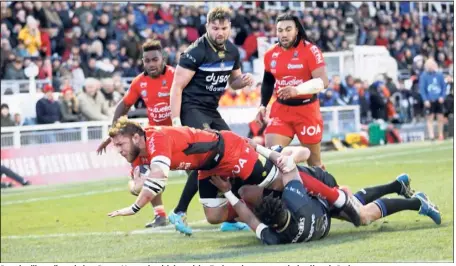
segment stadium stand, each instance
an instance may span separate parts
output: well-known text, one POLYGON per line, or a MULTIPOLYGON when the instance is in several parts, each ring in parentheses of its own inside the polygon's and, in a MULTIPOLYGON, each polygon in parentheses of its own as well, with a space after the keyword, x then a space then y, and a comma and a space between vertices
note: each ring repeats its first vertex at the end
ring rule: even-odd
MULTIPOLYGON (((77 2, 1 2, 1 48, 0 77, 2 81, 2 95, 28 92, 31 87, 24 70, 31 64, 38 66, 38 73, 34 84, 39 92, 52 88, 62 104, 73 102, 69 111, 74 117, 61 116, 60 121, 104 120, 128 87, 129 80, 142 71, 140 44, 147 39, 160 39, 166 50, 169 64, 176 65, 181 52, 192 42, 204 33, 205 16, 208 9, 220 3, 212 2, 204 4, 193 2, 182 4, 168 4, 156 3, 140 4, 77 2), (102 93, 96 103, 100 106, 108 106, 95 117, 82 114, 77 102, 84 98, 83 87, 87 78, 95 78, 89 82, 94 90, 102 93)), ((419 93, 418 80, 426 59, 430 57, 435 58, 441 70, 446 74, 448 101, 452 100, 453 86, 453 52, 454 44, 453 27, 453 3, 373 2, 369 3, 333 2, 224 2, 234 8, 232 39, 239 49, 243 63, 243 72, 254 71, 253 61, 258 57, 258 37, 275 37, 274 18, 281 12, 292 12, 300 17, 311 39, 326 52, 345 51, 356 45, 374 45, 387 47, 392 57, 396 58, 399 69, 398 84, 389 76, 381 77, 381 83, 369 83, 359 77, 332 75, 330 88, 320 98, 322 106, 360 105, 361 121, 365 123, 372 119, 371 104, 371 94, 381 86, 383 92, 377 96, 383 99, 392 96, 396 116, 389 116, 390 120, 400 115, 401 122, 410 122, 421 115, 423 106, 419 93)), ((252 89, 235 92, 229 89, 220 102, 220 106, 259 106, 259 84, 252 89)), ((37 123, 35 117, 23 117, 23 121, 15 123, 37 123)), ((16 107, 9 106, 15 110, 13 116, 20 116, 21 111, 16 107)))

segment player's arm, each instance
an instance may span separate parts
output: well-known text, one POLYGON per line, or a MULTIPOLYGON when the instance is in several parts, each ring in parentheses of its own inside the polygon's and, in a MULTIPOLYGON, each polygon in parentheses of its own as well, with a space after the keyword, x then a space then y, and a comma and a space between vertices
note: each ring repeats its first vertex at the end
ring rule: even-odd
POLYGON ((183 90, 191 80, 195 73, 195 71, 187 69, 178 65, 176 69, 170 94, 170 98, 171 112, 172 122, 173 126, 181 126, 180 116, 182 100, 182 94, 183 90))
MULTIPOLYGON (((112 125, 122 116, 127 114, 133 104, 139 99, 140 95, 139 89, 136 86, 136 80, 134 80, 130 86, 129 90, 127 91, 125 95, 119 102, 116 107, 113 118, 112 123, 112 125)), ((99 146, 97 149, 97 154, 101 154, 111 142, 111 138, 107 137, 99 146)))
POLYGON ((317 46, 311 45, 307 51, 305 61, 309 70, 311 71, 312 79, 309 80, 295 87, 293 86, 287 86, 278 90, 278 95, 280 98, 287 99, 292 98, 296 96, 301 95, 317 94, 325 90, 329 84, 329 80, 326 71, 325 63, 323 58, 323 54, 317 46))
POLYGON ((290 146, 288 146, 284 148, 283 149, 281 153, 281 154, 293 157, 294 161, 296 164, 304 162, 306 162, 310 156, 311 153, 309 149, 305 147, 299 146, 294 147, 290 146))
POLYGON ((231 189, 231 185, 229 181, 225 180, 218 176, 211 177, 210 182, 220 190, 224 195, 235 210, 239 217, 241 221, 245 222, 252 230, 256 232, 256 236, 266 244, 279 244, 280 240, 277 234, 272 230, 268 228, 265 224, 261 223, 251 210, 247 206, 244 202, 240 200, 232 193, 231 189))
POLYGON ((172 85, 170 91, 170 98, 171 114, 172 122, 173 126, 181 126, 181 122, 180 117, 182 101, 182 93, 184 89, 192 79, 199 67, 202 63, 205 55, 200 52, 197 45, 192 45, 183 53, 182 53, 178 64, 175 70, 172 85))
POLYGON ((265 71, 264 70, 264 74, 261 89, 261 106, 267 107, 272 96, 274 91, 275 78, 273 74, 271 72, 265 71))
POLYGON ((253 77, 250 73, 244 74, 242 74, 240 62, 240 55, 237 49, 238 48, 235 48, 235 52, 236 52, 235 56, 234 65, 229 78, 228 83, 231 88, 235 90, 241 89, 247 86, 252 86, 254 82, 254 78, 253 77))

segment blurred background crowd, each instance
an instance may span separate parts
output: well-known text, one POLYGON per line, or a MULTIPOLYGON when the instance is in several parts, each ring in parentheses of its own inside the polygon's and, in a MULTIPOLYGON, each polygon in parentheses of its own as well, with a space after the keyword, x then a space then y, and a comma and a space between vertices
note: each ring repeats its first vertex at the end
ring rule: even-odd
MULTIPOLYGON (((8 105, 2 104, 1 126, 10 126, 31 123, 43 124, 89 120, 107 120, 113 113, 115 106, 127 89, 125 81, 142 72, 141 45, 145 39, 160 39, 167 55, 168 64, 175 66, 179 59, 180 53, 205 32, 207 6, 156 4, 138 4, 79 2, 1 2, 1 47, 0 80, 20 80, 27 79, 23 69, 33 62, 39 69, 37 79, 52 81, 40 88, 46 96, 36 103, 37 119, 21 118, 19 114, 10 114, 8 105), (58 101, 53 100, 53 92, 62 92, 58 101)), ((379 81, 369 84, 360 77, 348 77, 333 76, 328 90, 320 96, 321 106, 360 105, 362 121, 366 122, 373 118, 385 118, 391 121, 410 122, 422 116, 423 104, 420 94, 419 79, 427 59, 433 57, 438 65, 434 71, 443 71, 446 75, 447 113, 452 112, 454 39, 453 30, 453 13, 428 12, 424 15, 406 5, 399 8, 373 10, 365 3, 357 7, 347 2, 339 2, 338 7, 322 8, 319 2, 312 10, 290 11, 300 17, 310 39, 325 52, 346 50, 355 45, 385 45, 397 61, 401 75, 412 81, 411 85, 406 85, 402 76, 396 84, 391 77, 384 76, 379 81)), ((232 40, 239 48, 244 72, 252 71, 252 60, 258 57, 257 38, 262 36, 275 37, 274 20, 280 12, 276 10, 264 10, 264 2, 255 2, 256 10, 237 6, 232 19, 232 40)), ((261 82, 252 88, 239 91, 228 90, 219 102, 221 106, 259 106, 261 82)), ((135 105, 141 109, 141 101, 135 105)))

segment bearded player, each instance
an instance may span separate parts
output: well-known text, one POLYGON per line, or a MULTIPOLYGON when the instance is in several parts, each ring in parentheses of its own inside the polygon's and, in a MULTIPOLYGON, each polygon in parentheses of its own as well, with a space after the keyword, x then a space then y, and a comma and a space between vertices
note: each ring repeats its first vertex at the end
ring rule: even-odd
MULTIPOLYGON (((243 185, 258 185, 262 187, 272 187, 278 175, 278 170, 271 161, 260 155, 261 151, 255 149, 243 138, 230 131, 217 132, 186 127, 148 127, 144 129, 136 123, 123 117, 110 130, 110 137, 122 156, 131 162, 140 158, 150 162, 150 171, 142 189, 136 201, 132 206, 112 212, 109 216, 122 216, 135 214, 149 201, 164 190, 170 170, 200 170, 198 174, 200 193, 200 201, 203 205, 207 221, 216 224, 236 218, 237 214, 227 202, 227 198, 219 197, 218 189, 211 183, 209 177, 216 175, 235 178, 239 187, 243 185)), ((359 215, 349 199, 344 192, 336 188, 330 188, 314 178, 309 176, 303 176, 303 180, 309 190, 328 198, 334 206, 345 211, 355 225, 359 225, 359 215)), ((190 235, 192 231, 184 231, 184 233, 190 235)))

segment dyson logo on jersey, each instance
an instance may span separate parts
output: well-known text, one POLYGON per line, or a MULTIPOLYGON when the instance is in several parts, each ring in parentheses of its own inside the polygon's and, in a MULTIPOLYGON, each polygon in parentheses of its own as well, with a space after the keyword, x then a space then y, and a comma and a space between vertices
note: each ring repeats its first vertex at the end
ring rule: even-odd
POLYGON ((281 79, 276 81, 276 86, 284 87, 287 86, 295 86, 299 85, 304 82, 302 79, 296 79, 296 77, 292 76, 286 76, 281 79))
POLYGON ((154 106, 155 107, 149 108, 148 109, 148 110, 151 114, 151 116, 154 122, 161 122, 167 119, 171 116, 171 107, 166 103, 159 103, 154 106))
POLYGON ((206 80, 207 82, 211 82, 212 85, 217 85, 221 83, 226 83, 228 80, 230 76, 230 74, 226 75, 218 75, 216 76, 213 72, 212 75, 206 77, 206 80))
POLYGON ((303 64, 288 64, 287 68, 290 69, 302 69, 304 67, 303 64))
MULTIPOLYGON (((294 239, 293 238, 292 243, 296 243, 299 239, 303 233, 305 228, 305 218, 303 217, 301 217, 299 221, 298 228, 298 232, 294 239)), ((315 216, 311 217, 314 218, 314 217, 315 216)))

